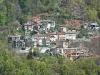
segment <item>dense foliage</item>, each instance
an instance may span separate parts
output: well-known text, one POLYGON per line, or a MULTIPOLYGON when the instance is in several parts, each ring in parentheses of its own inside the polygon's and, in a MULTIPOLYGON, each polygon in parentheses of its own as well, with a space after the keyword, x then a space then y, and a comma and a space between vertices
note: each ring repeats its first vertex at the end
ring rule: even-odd
POLYGON ((10 52, 6 50, 0 50, 0 75, 99 75, 100 73, 100 61, 98 64, 99 58, 97 62, 97 59, 86 59, 80 60, 82 59, 75 61, 71 61, 64 58, 60 56, 56 57, 48 56, 44 56, 39 59, 36 59, 28 60, 19 56, 15 55, 14 55, 10 52))
POLYGON ((98 21, 100 18, 100 1, 98 0, 0 0, 0 25, 6 25, 10 23, 11 26, 12 22, 16 21, 17 20, 21 23, 23 23, 27 17, 31 15, 35 15, 39 13, 43 13, 48 12, 48 13, 56 15, 65 18, 79 18, 87 20, 94 20, 98 21))

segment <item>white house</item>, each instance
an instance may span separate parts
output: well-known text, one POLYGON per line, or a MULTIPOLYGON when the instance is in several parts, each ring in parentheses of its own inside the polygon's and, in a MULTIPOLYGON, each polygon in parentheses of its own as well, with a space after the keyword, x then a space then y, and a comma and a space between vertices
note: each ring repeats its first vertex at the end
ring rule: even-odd
POLYGON ((65 36, 66 39, 75 40, 76 38, 77 33, 75 32, 77 31, 73 30, 71 31, 67 31, 65 35, 66 37, 65 36))
POLYGON ((63 48, 68 48, 69 43, 65 41, 63 41, 63 48))
POLYGON ((49 20, 41 20, 40 23, 40 25, 46 25, 44 27, 48 29, 52 28, 53 27, 54 29, 55 25, 55 21, 49 20))
POLYGON ((66 34, 66 39, 75 40, 76 38, 76 34, 72 33, 66 33, 65 36, 66 34))
POLYGON ((50 34, 50 40, 52 41, 56 41, 58 39, 58 35, 56 34, 50 34))
POLYGON ((60 31, 63 32, 67 32, 67 30, 66 26, 62 25, 60 27, 60 31))
POLYGON ((38 45, 42 46, 43 45, 49 45, 50 43, 50 39, 48 35, 46 34, 42 35, 44 34, 35 34, 37 35, 33 35, 32 38, 32 43, 33 41, 35 46, 38 45))
POLYGON ((31 21, 26 22, 28 23, 24 23, 24 26, 25 30, 29 30, 32 31, 33 29, 33 22, 31 21))
POLYGON ((43 41, 44 40, 40 39, 37 41, 39 45, 43 45, 43 41))
POLYGON ((65 33, 58 33, 58 39, 61 40, 65 40, 66 38, 66 37, 65 33))

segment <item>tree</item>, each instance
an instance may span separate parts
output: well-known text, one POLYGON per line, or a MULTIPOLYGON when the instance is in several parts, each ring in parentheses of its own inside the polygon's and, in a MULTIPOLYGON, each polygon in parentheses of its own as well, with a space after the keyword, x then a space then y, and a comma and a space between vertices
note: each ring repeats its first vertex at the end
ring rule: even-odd
POLYGON ((87 9, 87 15, 89 20, 96 21, 97 19, 97 11, 94 9, 89 9, 91 8, 87 9))
POLYGON ((80 31, 78 35, 76 36, 79 38, 83 38, 84 37, 88 38, 88 29, 85 29, 82 25, 80 29, 79 31, 80 31))
POLYGON ((1 6, 0 13, 0 26, 2 26, 6 24, 7 20, 7 15, 6 17, 7 11, 7 9, 4 5, 4 0, 1 0, 0 3, 0 8, 1 6))

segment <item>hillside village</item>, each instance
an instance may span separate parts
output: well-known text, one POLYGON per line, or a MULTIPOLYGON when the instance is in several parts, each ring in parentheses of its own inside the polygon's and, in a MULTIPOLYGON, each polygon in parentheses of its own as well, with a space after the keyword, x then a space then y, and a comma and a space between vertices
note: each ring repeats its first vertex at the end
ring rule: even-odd
POLYGON ((0 0, 0 75, 100 75, 100 0, 0 0))
POLYGON ((8 38, 9 48, 15 52, 15 53, 24 54, 28 55, 30 52, 33 53, 36 51, 37 51, 42 54, 46 54, 54 56, 57 55, 61 55, 65 57, 70 59, 71 60, 81 58, 89 57, 94 56, 94 54, 85 44, 85 42, 87 42, 91 41, 92 38, 98 37, 100 36, 99 31, 99 24, 96 22, 86 22, 82 20, 75 19, 65 20, 63 25, 57 25, 56 21, 53 20, 48 18, 47 15, 38 15, 40 16, 35 16, 33 17, 21 26, 22 25, 18 26, 16 30, 19 32, 21 30, 25 31, 24 32, 23 35, 18 33, 16 33, 13 35, 8 35, 8 38), (83 28, 85 32, 81 33, 82 31, 83 28), (43 18, 44 17, 46 18, 43 18), (87 30, 89 31, 86 31, 87 30), (82 35, 83 34, 85 35, 82 35))

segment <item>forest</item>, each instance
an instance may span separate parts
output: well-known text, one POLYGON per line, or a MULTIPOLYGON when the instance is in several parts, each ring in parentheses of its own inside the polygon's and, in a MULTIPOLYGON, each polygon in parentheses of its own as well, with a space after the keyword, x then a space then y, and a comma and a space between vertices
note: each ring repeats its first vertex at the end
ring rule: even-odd
POLYGON ((28 19, 29 16, 33 16, 41 13, 47 13, 57 16, 61 15, 59 16, 65 19, 72 18, 87 20, 96 21, 98 21, 99 23, 100 17, 100 1, 98 0, 0 0, 0 26, 6 25, 6 26, 10 24, 11 26, 12 24, 12 22, 17 21, 21 23, 21 24, 27 19, 28 19))
POLYGON ((100 75, 100 58, 97 59, 93 58, 83 59, 85 60, 81 59, 75 61, 71 61, 60 56, 52 57, 54 56, 47 56, 45 55, 38 59, 28 59, 28 60, 23 57, 22 57, 15 55, 12 53, 6 50, 0 50, 0 75, 100 75))
MULTIPOLYGON (((80 19, 86 21, 95 21, 99 23, 100 23, 100 0, 0 0, 0 75, 100 75, 100 58, 94 58, 80 59, 75 61, 71 61, 61 56, 56 56, 56 57, 45 55, 44 55, 38 59, 26 59, 25 57, 17 55, 12 53, 11 50, 8 50, 7 46, 7 38, 8 34, 12 34, 15 32, 16 26, 17 25, 22 25, 28 20, 30 16, 34 16, 43 13, 48 13, 53 15, 55 20, 58 22, 56 23, 63 23, 63 20, 66 19, 80 19)), ((98 48, 99 46, 99 41, 98 43, 98 48)), ((93 45, 95 44, 94 42, 93 45)), ((95 47, 97 47, 96 45, 95 47)), ((98 49, 99 51, 99 48, 98 49)))

